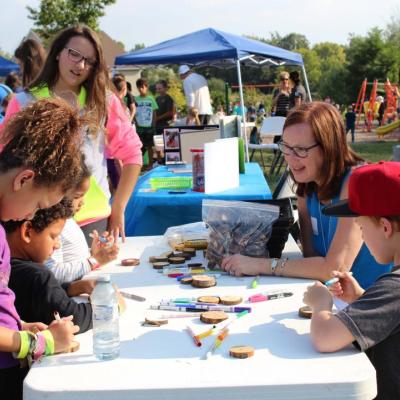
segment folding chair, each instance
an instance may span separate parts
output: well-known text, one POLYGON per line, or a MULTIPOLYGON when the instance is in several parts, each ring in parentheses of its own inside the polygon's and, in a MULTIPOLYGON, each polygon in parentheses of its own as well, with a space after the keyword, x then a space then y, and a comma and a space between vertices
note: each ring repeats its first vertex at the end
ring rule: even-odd
MULTIPOLYGON (((274 156, 270 168, 270 174, 274 173, 276 167, 278 167, 276 173, 279 173, 281 168, 283 164, 283 158, 281 153, 276 143, 263 143, 257 144, 249 143, 248 148, 252 151, 250 157, 250 161, 252 161, 255 151, 259 150, 261 158, 261 162, 264 170, 265 170, 265 164, 263 156, 263 151, 266 150, 270 151, 274 151, 274 156)), ((268 117, 263 120, 260 130, 260 138, 262 143, 263 138, 268 138, 272 139, 278 136, 281 136, 285 119, 284 117, 268 117)))

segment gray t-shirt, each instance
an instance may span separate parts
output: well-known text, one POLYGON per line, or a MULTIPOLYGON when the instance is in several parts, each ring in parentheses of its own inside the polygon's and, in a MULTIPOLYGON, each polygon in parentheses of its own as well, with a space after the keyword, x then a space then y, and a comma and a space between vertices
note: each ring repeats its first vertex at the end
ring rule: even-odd
POLYGON ((306 97, 307 97, 305 89, 301 84, 296 85, 298 86, 293 87, 289 96, 289 105, 290 109, 294 107, 295 107, 295 100, 296 98, 300 98, 302 103, 306 101, 306 97))
POLYGON ((399 371, 400 359, 400 266, 395 266, 391 273, 386 274, 381 277, 357 300, 336 315, 345 325, 355 337, 355 345, 366 353, 376 370, 377 376, 378 395, 375 399, 384 400, 400 399, 400 375, 399 371))

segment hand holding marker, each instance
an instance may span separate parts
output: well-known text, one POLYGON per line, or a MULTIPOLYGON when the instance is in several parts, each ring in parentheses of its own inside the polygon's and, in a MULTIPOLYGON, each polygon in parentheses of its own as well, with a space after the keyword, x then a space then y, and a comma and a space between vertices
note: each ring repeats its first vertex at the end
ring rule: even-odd
MULTIPOLYGON (((325 282, 324 281, 325 286, 329 287, 330 286, 340 281, 341 280, 337 277, 335 277, 330 279, 325 282)), ((348 271, 349 275, 353 275, 354 274, 350 271, 349 273, 348 271)))

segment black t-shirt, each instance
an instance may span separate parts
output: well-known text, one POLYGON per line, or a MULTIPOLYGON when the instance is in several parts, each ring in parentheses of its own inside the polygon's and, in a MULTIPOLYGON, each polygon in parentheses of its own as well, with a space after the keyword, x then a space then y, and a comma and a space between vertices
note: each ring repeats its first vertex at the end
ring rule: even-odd
POLYGON ((295 100, 296 98, 300 98, 302 103, 303 102, 306 100, 306 92, 304 87, 300 84, 296 85, 298 86, 293 87, 289 96, 290 102, 290 108, 296 107, 295 106, 295 100))
POLYGON ((289 110, 290 100, 289 94, 283 93, 278 89, 274 92, 273 97, 276 98, 276 107, 275 116, 279 116, 286 117, 289 110))
POLYGON ((54 319, 54 312, 58 311, 61 317, 72 315, 74 323, 80 327, 80 334, 92 328, 92 308, 90 303, 78 303, 68 296, 63 287, 67 287, 68 285, 62 287, 49 269, 45 266, 31 261, 11 258, 11 271, 9 283, 9 287, 16 295, 15 305, 18 313, 22 320, 26 322, 42 322, 49 325, 54 319))
MULTIPOLYGON (((157 96, 156 101, 158 106, 158 110, 156 110, 156 115, 159 116, 164 114, 169 111, 172 112, 174 107, 174 102, 172 98, 172 97, 167 94, 164 96, 157 96)), ((170 117, 165 117, 164 116, 162 120, 157 120, 156 126, 168 126, 168 122, 172 120, 172 116, 168 116, 170 117)))
POLYGON ((396 266, 391 273, 383 275, 357 300, 336 315, 346 326, 355 338, 355 345, 365 352, 377 371, 378 400, 389 400, 400 399, 400 376, 399 372, 400 356, 400 267, 396 266))

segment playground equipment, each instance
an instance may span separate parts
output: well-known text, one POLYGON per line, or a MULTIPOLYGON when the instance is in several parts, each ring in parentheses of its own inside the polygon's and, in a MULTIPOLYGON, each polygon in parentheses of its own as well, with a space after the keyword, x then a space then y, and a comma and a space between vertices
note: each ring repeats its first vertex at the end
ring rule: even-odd
POLYGON ((396 118, 397 106, 397 97, 399 93, 397 86, 391 84, 388 78, 385 83, 386 102, 386 106, 384 114, 382 121, 382 126, 378 127, 376 131, 378 136, 383 136, 387 134, 400 127, 400 119, 386 125, 383 125, 388 118, 396 118))

